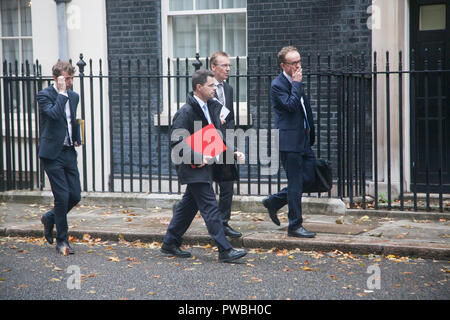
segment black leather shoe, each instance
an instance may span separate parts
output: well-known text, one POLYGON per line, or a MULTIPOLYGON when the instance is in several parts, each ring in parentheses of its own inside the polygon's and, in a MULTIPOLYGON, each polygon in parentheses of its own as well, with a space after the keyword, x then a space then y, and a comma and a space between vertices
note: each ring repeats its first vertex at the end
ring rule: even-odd
POLYGON ((234 238, 238 238, 242 236, 242 233, 239 232, 231 228, 228 224, 223 224, 225 235, 234 238))
POLYGON ((56 251, 61 254, 65 256, 68 256, 70 254, 69 249, 68 243, 64 242, 57 242, 56 247, 56 251))
POLYGON ((269 202, 269 198, 264 198, 262 202, 265 208, 269 209, 268 210, 269 215, 272 221, 278 226, 280 226, 280 222, 277 216, 277 211, 279 210, 276 210, 270 207, 269 202))
POLYGON ((42 215, 41 220, 41 222, 44 226, 44 236, 47 241, 49 244, 53 244, 53 227, 54 225, 50 223, 45 219, 44 215, 42 215))
POLYGON ((67 245, 69 249, 69 254, 75 254, 75 253, 74 249, 70 246, 69 242, 67 242, 67 245))
POLYGON ((300 227, 297 229, 292 231, 288 230, 288 236, 294 237, 307 238, 314 238, 316 235, 316 233, 307 231, 307 230, 302 227, 300 227))
POLYGON ((230 249, 219 253, 219 261, 228 263, 243 257, 248 253, 244 250, 237 250, 233 248, 230 249))
POLYGON ((190 252, 181 250, 180 248, 175 245, 168 245, 164 243, 163 243, 161 248, 161 252, 165 254, 169 254, 180 258, 188 258, 192 256, 190 252))

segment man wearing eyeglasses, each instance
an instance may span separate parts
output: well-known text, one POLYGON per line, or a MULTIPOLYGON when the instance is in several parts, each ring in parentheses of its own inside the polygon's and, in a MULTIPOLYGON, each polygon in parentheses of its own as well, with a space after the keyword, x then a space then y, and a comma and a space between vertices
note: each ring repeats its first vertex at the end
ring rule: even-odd
MULTIPOLYGON (((222 107, 220 115, 222 125, 221 129, 224 139, 226 138, 226 129, 235 129, 235 122, 233 104, 233 89, 227 81, 229 77, 231 68, 229 56, 227 53, 219 51, 214 53, 210 57, 210 67, 214 74, 214 81, 216 88, 215 98, 221 103, 222 107)), ((220 191, 219 200, 219 209, 221 213, 225 234, 230 237, 237 238, 241 237, 242 233, 234 229, 228 224, 231 216, 231 209, 233 193, 233 188, 234 180, 238 180, 238 176, 234 164, 226 164, 215 166, 215 179, 219 184, 220 191)), ((231 150, 237 154, 238 160, 242 161, 245 157, 242 153, 236 150, 231 150)))
POLYGON ((75 69, 69 62, 59 61, 52 68, 54 84, 39 92, 36 98, 39 106, 40 126, 40 139, 38 156, 40 157, 49 180, 54 198, 54 207, 40 218, 44 228, 44 236, 49 243, 53 244, 53 228, 56 224, 56 251, 64 255, 73 254, 74 250, 70 247, 68 239, 68 232, 67 213, 81 200, 81 188, 75 147, 81 146, 80 127, 76 120, 76 111, 80 96, 72 90, 73 80, 75 69))
POLYGON ((304 88, 300 54, 294 46, 288 46, 281 49, 278 55, 278 61, 283 71, 271 83, 270 96, 275 115, 275 126, 279 131, 279 142, 280 158, 288 180, 288 186, 279 192, 264 199, 263 204, 268 210, 270 218, 275 224, 281 225, 276 212, 288 203, 288 236, 306 238, 315 237, 316 233, 307 231, 302 225, 303 221, 302 214, 301 200, 304 187, 314 182, 314 171, 315 157, 311 148, 315 140, 315 133, 313 116, 309 101, 306 96, 304 88))

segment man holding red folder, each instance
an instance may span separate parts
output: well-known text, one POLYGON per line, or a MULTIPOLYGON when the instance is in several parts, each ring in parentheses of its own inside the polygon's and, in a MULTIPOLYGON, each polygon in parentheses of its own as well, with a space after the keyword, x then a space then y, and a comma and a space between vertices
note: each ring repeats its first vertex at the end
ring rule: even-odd
POLYGON ((219 115, 220 110, 213 99, 216 88, 214 82, 214 74, 208 70, 198 70, 192 77, 192 85, 193 91, 187 95, 186 102, 174 115, 171 131, 171 136, 178 140, 170 142, 172 149, 180 143, 188 144, 190 148, 175 149, 181 153, 188 152, 190 154, 176 154, 183 158, 183 162, 176 165, 179 183, 187 185, 186 190, 180 202, 174 208, 173 216, 166 233, 161 250, 164 253, 183 258, 191 257, 191 253, 180 249, 182 237, 187 230, 198 211, 201 213, 209 233, 216 243, 219 251, 219 262, 232 262, 246 255, 246 250, 235 250, 225 236, 221 217, 212 185, 213 170, 212 165, 214 158, 225 149, 223 142, 215 129, 204 130, 199 132, 199 127, 204 128, 212 124, 217 129, 221 125, 219 115), (186 137, 178 137, 174 134, 174 130, 185 130, 192 136, 186 137), (210 139, 214 146, 203 145, 203 138, 210 139))

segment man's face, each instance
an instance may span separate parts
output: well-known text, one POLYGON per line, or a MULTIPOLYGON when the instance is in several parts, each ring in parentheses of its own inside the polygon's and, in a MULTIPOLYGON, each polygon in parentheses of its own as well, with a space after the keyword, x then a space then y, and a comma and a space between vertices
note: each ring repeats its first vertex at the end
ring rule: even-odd
POLYGON ((228 57, 224 56, 218 56, 215 63, 211 65, 211 69, 214 73, 215 77, 218 82, 222 82, 223 80, 228 79, 230 71, 230 60, 228 57))
MULTIPOLYGON (((73 79, 74 75, 72 74, 67 73, 66 71, 62 71, 61 74, 65 79, 66 87, 66 89, 72 89, 73 83, 73 79)), ((55 82, 56 82, 58 77, 54 75, 53 77, 55 82)))
POLYGON ((216 89, 216 87, 214 83, 214 78, 212 77, 208 77, 206 82, 203 86, 201 85, 197 85, 196 95, 204 101, 206 101, 214 97, 216 89))
POLYGON ((289 76, 293 77, 292 76, 299 68, 301 68, 301 61, 300 54, 296 51, 291 51, 286 54, 285 58, 285 62, 280 64, 282 68, 289 76))

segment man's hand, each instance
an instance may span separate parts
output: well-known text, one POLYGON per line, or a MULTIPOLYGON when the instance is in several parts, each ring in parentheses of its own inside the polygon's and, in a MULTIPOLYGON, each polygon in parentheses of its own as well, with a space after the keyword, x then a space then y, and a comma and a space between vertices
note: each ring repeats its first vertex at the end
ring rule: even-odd
POLYGON ((302 69, 301 67, 295 71, 292 76, 293 81, 302 82, 302 77, 303 77, 302 73, 302 69))
POLYGON ((214 158, 210 156, 204 156, 203 159, 203 163, 201 165, 197 166, 197 168, 201 168, 208 164, 210 164, 214 158))
POLYGON ((245 163, 245 155, 241 152, 237 151, 233 153, 235 154, 234 155, 237 160, 238 164, 242 164, 245 163))
POLYGON ((56 83, 56 87, 58 91, 58 92, 62 93, 66 93, 67 89, 66 88, 66 84, 65 77, 63 76, 59 76, 57 79, 56 83))
POLYGON ((74 145, 75 147, 79 147, 80 145, 80 143, 79 145, 77 141, 74 141, 74 145))

